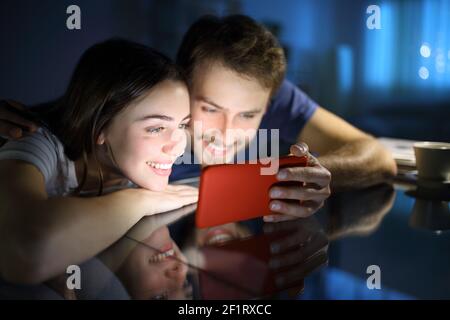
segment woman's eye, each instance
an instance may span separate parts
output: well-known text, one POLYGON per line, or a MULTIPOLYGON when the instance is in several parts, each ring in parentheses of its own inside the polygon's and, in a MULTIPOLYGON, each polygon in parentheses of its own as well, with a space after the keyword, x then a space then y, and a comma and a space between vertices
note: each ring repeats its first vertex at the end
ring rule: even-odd
POLYGON ((156 295, 152 297, 151 296, 151 300, 168 300, 168 293, 161 293, 163 294, 156 295))
POLYGON ((153 134, 159 133, 163 131, 166 128, 162 127, 154 127, 150 128, 146 128, 146 132, 153 134))
POLYGON ((189 128, 189 124, 187 123, 183 124, 180 124, 179 127, 181 129, 185 129, 189 128))
POLYGON ((203 106, 202 109, 202 111, 210 113, 215 113, 216 111, 216 109, 207 107, 205 106, 203 106))

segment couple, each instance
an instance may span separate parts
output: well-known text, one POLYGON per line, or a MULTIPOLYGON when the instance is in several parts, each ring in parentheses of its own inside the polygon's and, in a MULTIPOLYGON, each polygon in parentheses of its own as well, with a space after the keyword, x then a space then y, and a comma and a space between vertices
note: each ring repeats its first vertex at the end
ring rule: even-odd
MULTIPOLYGON (((311 215, 320 208, 332 189, 376 184, 396 174, 395 163, 387 152, 371 137, 320 107, 292 84, 284 79, 286 64, 283 51, 272 34, 250 18, 243 16, 229 16, 224 18, 204 17, 193 24, 186 34, 178 52, 176 65, 163 55, 145 46, 122 40, 110 40, 93 46, 84 53, 75 70, 65 94, 57 103, 22 112, 22 118, 5 105, 0 111, 0 133, 7 133, 13 139, 0 148, 0 277, 7 281, 30 284, 43 282, 62 273, 69 264, 78 264, 95 255, 116 241, 142 217, 178 208, 197 201, 198 194, 195 188, 179 185, 168 185, 169 175, 175 180, 195 175, 198 167, 186 164, 171 166, 185 150, 190 122, 201 122, 206 133, 214 129, 224 134, 228 129, 280 129, 280 144, 291 145, 290 152, 298 156, 308 153, 306 145, 321 155, 317 158, 308 154, 310 166, 306 168, 289 168, 278 172, 280 181, 306 181, 305 187, 277 187, 270 190, 272 212, 283 214, 265 217, 266 221, 278 221, 311 215)), ((203 146, 201 158, 206 165, 230 160, 242 145, 225 145, 209 134, 192 136, 194 146, 203 146)))

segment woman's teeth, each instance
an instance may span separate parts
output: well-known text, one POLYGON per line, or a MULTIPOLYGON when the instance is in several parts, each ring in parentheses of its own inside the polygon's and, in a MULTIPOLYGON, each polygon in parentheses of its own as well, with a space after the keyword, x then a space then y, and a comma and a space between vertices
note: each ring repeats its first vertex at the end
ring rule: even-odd
POLYGON ((165 164, 163 163, 159 163, 148 161, 147 164, 148 165, 152 167, 157 169, 161 169, 166 170, 171 169, 173 163, 169 163, 165 164))
POLYGON ((167 251, 153 256, 149 259, 149 262, 152 263, 160 262, 171 256, 174 256, 175 252, 174 249, 171 249, 167 251))

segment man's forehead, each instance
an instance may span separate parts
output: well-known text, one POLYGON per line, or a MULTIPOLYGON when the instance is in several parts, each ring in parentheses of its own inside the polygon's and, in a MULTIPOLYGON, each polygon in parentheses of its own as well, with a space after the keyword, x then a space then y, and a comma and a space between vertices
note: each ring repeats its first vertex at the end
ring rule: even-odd
POLYGON ((208 66, 193 73, 194 78, 192 80, 191 95, 194 100, 208 103, 218 108, 224 109, 228 108, 239 109, 254 109, 265 108, 269 100, 270 94, 270 90, 261 86, 257 80, 249 77, 244 77, 224 67, 218 66, 208 66))
POLYGON ((255 85, 260 85, 257 79, 247 75, 242 74, 238 72, 232 68, 219 61, 212 61, 208 60, 203 62, 196 64, 191 74, 191 79, 193 83, 203 80, 214 81, 214 80, 221 81, 225 80, 238 81, 243 80, 247 82, 252 83, 255 85))
POLYGON ((219 83, 224 86, 227 85, 233 86, 243 85, 241 86, 251 87, 253 91, 255 90, 270 93, 271 89, 264 87, 258 79, 252 76, 246 74, 240 73, 234 69, 220 62, 214 62, 207 61, 199 63, 195 66, 191 75, 191 83, 195 86, 199 85, 202 86, 219 83))

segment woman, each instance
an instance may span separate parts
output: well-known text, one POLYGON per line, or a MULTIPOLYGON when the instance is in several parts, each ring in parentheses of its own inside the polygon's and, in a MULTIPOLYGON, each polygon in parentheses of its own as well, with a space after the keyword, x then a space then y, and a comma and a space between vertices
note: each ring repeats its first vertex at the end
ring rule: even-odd
POLYGON ((197 201, 197 189, 185 186, 168 186, 168 177, 175 159, 184 151, 186 141, 185 128, 189 120, 189 95, 185 81, 175 65, 166 57, 143 45, 116 39, 97 44, 86 51, 77 65, 65 95, 56 107, 41 110, 37 116, 43 126, 36 132, 18 141, 8 142, 0 151, 0 277, 9 282, 32 284, 43 282, 65 271, 68 265, 80 263, 97 254, 117 240, 131 227, 144 216, 178 208, 197 201), (125 188, 133 183, 142 188, 125 188), (80 195, 98 195, 93 197, 80 197, 80 195), (121 190, 104 194, 117 188, 121 190))
POLYGON ((146 216, 130 229, 125 236, 101 253, 98 257, 101 262, 96 264, 97 268, 86 271, 93 275, 89 278, 84 271, 83 281, 90 284, 86 295, 82 289, 79 299, 114 299, 121 294, 120 285, 115 284, 118 279, 132 299, 146 300, 151 299, 189 299, 192 295, 192 289, 187 280, 188 265, 187 260, 176 244, 169 231, 168 226, 193 212, 197 205, 193 204, 160 215, 146 216), (114 272, 117 277, 108 277, 108 271, 101 266, 107 266, 110 271, 114 272), (107 276, 99 277, 99 273, 107 276))

